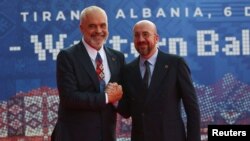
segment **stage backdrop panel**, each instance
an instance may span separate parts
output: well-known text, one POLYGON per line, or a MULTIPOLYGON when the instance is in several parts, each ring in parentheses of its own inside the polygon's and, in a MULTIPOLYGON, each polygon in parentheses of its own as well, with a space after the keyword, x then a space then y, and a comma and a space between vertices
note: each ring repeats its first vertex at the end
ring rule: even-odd
MULTIPOLYGON (((82 9, 91 5, 96 5, 101 7, 106 10, 108 17, 110 35, 106 43, 109 47, 121 51, 125 54, 127 63, 138 56, 134 48, 132 30, 133 25, 138 21, 142 19, 147 19, 153 21, 157 26, 160 37, 159 48, 165 52, 172 54, 176 54, 184 57, 190 67, 194 83, 198 96, 201 110, 202 124, 201 130, 202 134, 202 140, 207 140, 207 124, 250 124, 250 79, 249 75, 250 71, 250 0, 176 0, 107 0, 103 1, 95 0, 0 0, 0 39, 1 43, 0 60, 0 140, 50 140, 50 136, 57 119, 57 110, 59 101, 55 78, 55 65, 56 57, 60 49, 71 46, 81 40, 81 36, 79 30, 79 15, 82 9)), ((117 135, 119 141, 130 140, 131 119, 124 119, 118 116, 117 135)), ((183 112, 183 119, 187 118, 183 112)))

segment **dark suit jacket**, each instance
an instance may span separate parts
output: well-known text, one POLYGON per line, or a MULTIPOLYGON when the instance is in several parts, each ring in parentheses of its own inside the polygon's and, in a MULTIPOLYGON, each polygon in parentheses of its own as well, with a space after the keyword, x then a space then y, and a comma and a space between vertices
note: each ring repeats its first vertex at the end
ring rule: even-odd
MULTIPOLYGON (((81 40, 81 42, 69 48, 64 49, 59 52, 57 59, 57 83, 59 92, 59 96, 60 100, 58 114, 58 120, 52 135, 52 141, 99 141, 102 137, 102 141, 115 141, 116 114, 116 110, 112 104, 105 104, 105 94, 100 92, 99 87, 99 81, 95 71, 95 69, 88 54, 81 40)), ((120 82, 121 70, 124 64, 124 58, 123 54, 119 52, 109 48, 104 47, 106 53, 111 74, 110 82, 120 82)))
POLYGON ((139 57, 130 63, 126 65, 123 75, 123 86, 124 94, 122 99, 119 103, 118 110, 122 116, 127 118, 131 116, 132 118, 132 133, 131 137, 132 141, 200 141, 200 113, 197 99, 195 89, 194 89, 190 75, 190 71, 184 60, 180 57, 164 53, 159 50, 154 70, 151 78, 151 82, 148 90, 143 84, 140 72, 139 63, 139 57), (182 100, 187 117, 187 131, 185 134, 185 127, 181 113, 181 102, 182 100))

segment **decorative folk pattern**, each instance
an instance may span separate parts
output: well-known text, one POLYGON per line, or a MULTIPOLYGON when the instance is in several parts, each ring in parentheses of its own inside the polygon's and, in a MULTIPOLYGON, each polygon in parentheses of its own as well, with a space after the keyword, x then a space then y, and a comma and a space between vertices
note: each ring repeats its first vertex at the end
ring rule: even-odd
MULTIPOLYGON (((57 89, 53 89, 47 87, 43 87, 26 93, 20 93, 6 101, 0 101, 0 141, 49 141, 53 129, 57 119, 57 112, 59 101, 58 93, 57 89)), ((232 74, 226 74, 222 80, 211 86, 207 86, 195 84, 196 89, 200 103, 202 128, 201 126, 202 141, 207 141, 207 124, 250 124, 250 110, 249 112, 250 99, 249 86, 235 79, 232 74), (241 89, 240 90, 234 91, 236 87, 241 89)), ((131 119, 125 119, 118 115, 117 128, 117 141, 130 141, 131 119)), ((184 113, 183 115, 184 119, 186 118, 184 113)))

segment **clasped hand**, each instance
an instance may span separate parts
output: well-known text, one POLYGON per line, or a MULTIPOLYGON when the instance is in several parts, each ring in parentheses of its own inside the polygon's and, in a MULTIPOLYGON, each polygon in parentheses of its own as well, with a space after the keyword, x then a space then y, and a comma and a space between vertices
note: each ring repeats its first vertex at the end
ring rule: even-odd
POLYGON ((107 94, 108 98, 108 103, 114 103, 118 101, 122 98, 123 93, 122 86, 118 84, 115 82, 113 83, 108 83, 108 84, 105 89, 105 93, 107 94))

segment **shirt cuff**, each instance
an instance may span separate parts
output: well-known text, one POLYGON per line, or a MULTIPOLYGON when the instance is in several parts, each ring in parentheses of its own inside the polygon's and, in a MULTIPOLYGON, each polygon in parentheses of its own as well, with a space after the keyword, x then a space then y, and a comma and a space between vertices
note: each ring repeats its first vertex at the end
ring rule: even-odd
POLYGON ((109 102, 107 93, 105 93, 105 98, 106 102, 105 100, 106 104, 108 104, 108 100, 109 102))

